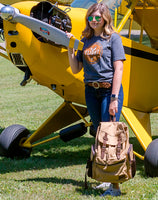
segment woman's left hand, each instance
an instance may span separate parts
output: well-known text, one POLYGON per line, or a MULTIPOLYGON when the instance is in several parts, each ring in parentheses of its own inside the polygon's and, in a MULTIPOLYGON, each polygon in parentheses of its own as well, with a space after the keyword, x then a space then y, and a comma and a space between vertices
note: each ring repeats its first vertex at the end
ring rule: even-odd
POLYGON ((113 100, 110 102, 109 109, 109 114, 113 116, 118 112, 118 100, 116 99, 117 100, 113 100))

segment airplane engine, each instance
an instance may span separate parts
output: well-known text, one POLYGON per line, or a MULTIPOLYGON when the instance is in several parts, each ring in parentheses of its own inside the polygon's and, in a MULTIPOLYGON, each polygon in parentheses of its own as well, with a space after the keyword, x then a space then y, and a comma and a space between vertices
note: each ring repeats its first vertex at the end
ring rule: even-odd
MULTIPOLYGON (((41 2, 32 8, 30 16, 37 19, 49 24, 65 32, 71 32, 72 26, 70 17, 67 15, 66 11, 70 11, 69 10, 67 7, 65 11, 62 10, 55 5, 52 4, 48 2, 41 2)), ((33 32, 33 33, 36 38, 42 42, 46 42, 50 43, 54 45, 56 45, 55 42, 45 39, 47 38, 42 37, 36 33, 33 32)), ((45 30, 44 30, 42 31, 47 31, 45 30)), ((57 46, 59 46, 58 44, 57 46)))

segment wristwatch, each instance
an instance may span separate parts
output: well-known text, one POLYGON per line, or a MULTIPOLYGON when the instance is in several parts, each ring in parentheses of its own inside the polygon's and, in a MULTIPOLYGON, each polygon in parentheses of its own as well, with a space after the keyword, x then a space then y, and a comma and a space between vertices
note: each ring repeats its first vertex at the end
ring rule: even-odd
POLYGON ((113 101, 114 100, 118 100, 118 96, 119 95, 111 94, 111 100, 113 101))

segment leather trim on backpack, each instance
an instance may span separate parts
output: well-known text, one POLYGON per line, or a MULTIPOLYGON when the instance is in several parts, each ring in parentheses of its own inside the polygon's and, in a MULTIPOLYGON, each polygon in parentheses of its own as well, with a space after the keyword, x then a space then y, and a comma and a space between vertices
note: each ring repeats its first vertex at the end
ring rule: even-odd
POLYGON ((106 150, 106 142, 108 141, 107 134, 105 131, 105 136, 103 138, 103 145, 101 149, 101 159, 104 159, 104 155, 106 150))

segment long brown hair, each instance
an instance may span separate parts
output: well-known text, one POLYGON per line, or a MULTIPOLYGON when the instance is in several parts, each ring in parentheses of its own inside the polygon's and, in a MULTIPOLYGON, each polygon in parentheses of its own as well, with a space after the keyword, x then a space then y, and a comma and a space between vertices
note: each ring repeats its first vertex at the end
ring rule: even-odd
POLYGON ((86 20, 86 28, 83 30, 82 35, 87 38, 91 38, 94 34, 94 30, 90 27, 88 20, 88 17, 94 12, 98 10, 99 10, 99 11, 105 22, 104 27, 102 38, 103 37, 104 39, 106 35, 107 36, 111 37, 111 35, 114 31, 112 24, 112 19, 108 6, 102 3, 96 3, 91 6, 90 7, 87 12, 85 20, 86 20))

